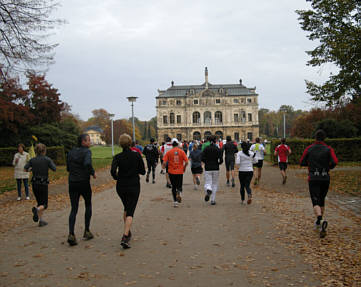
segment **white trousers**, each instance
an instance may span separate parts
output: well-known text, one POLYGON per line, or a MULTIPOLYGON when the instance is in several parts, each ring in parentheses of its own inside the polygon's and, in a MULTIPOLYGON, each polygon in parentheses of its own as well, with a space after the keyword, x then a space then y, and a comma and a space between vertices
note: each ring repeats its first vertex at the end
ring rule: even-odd
POLYGON ((211 201, 215 201, 216 193, 218 188, 219 176, 219 170, 214 170, 212 171, 205 171, 204 178, 205 181, 204 190, 206 194, 208 189, 212 191, 211 197, 211 201))

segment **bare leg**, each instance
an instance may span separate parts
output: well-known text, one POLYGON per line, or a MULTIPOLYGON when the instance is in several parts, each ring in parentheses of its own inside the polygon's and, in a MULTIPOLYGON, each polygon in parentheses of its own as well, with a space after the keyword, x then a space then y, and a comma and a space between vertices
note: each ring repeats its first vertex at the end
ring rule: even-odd
POLYGON ((323 213, 320 206, 316 205, 314 207, 314 212, 316 216, 316 217, 321 216, 322 216, 323 213))
POLYGON ((260 181, 262 172, 262 168, 257 168, 258 170, 258 183, 260 181))
POLYGON ((235 177, 235 172, 234 168, 231 172, 233 180, 235 177))
POLYGON ((168 184, 171 184, 169 177, 169 175, 170 174, 166 173, 166 179, 168 184))
POLYGON ((40 221, 42 221, 42 216, 44 212, 45 209, 43 205, 41 205, 37 207, 38 211, 38 216, 40 221))
POLYGON ((195 186, 196 184, 196 179, 197 175, 195 174, 193 174, 193 182, 195 186))
POLYGON ((226 171, 226 178, 228 182, 230 177, 230 172, 228 171, 226 171))

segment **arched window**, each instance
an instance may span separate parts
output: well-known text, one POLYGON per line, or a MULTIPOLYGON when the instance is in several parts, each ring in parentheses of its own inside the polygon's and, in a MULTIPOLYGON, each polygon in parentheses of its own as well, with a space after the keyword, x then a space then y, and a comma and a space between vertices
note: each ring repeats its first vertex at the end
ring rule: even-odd
POLYGON ((215 123, 218 124, 222 123, 222 112, 218 111, 216 112, 215 113, 215 123))
POLYGON ((193 133, 193 140, 201 140, 201 136, 200 132, 197 131, 193 133))
POLYGON ((208 139, 206 138, 210 136, 213 134, 209 131, 206 131, 204 134, 204 139, 208 139))
POLYGON ((170 124, 174 124, 175 122, 175 117, 174 113, 170 113, 170 124))
POLYGON ((168 137, 168 134, 164 134, 163 137, 163 138, 165 142, 168 137))
POLYGON ((218 139, 223 139, 223 132, 221 131, 216 131, 215 135, 216 135, 218 139))
POLYGON ((200 113, 198 112, 193 112, 193 123, 195 124, 199 124, 200 122, 200 113))
POLYGON ((211 124, 212 119, 212 115, 210 111, 206 111, 205 113, 204 111, 204 123, 207 124, 211 124))

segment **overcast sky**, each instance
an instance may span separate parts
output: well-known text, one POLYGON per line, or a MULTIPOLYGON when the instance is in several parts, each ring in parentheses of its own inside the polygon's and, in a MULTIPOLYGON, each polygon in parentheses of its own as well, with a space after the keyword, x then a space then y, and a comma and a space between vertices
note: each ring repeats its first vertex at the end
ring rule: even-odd
POLYGON ((280 0, 276 1, 262 0, 253 1, 235 0, 159 0, 60 0, 61 6, 53 15, 65 19, 68 23, 57 30, 53 39, 60 45, 56 48, 56 63, 49 68, 47 79, 61 94, 61 99, 72 106, 72 112, 78 114, 84 120, 89 118, 93 109, 105 108, 109 113, 115 113, 117 118, 128 118, 131 114, 131 109, 126 97, 131 96, 138 96, 135 106, 135 115, 142 120, 147 120, 156 115, 155 98, 158 94, 156 89, 167 89, 172 81, 177 85, 200 84, 204 83, 204 69, 207 65, 209 72, 209 82, 213 84, 228 84, 239 83, 240 77, 246 87, 257 87, 260 108, 277 110, 281 104, 291 105, 298 109, 310 109, 309 97, 306 93, 304 79, 320 82, 326 78, 328 74, 325 69, 314 68, 306 66, 307 56, 305 51, 313 48, 318 43, 313 43, 306 38, 306 33, 300 29, 295 9, 309 9, 309 4, 304 0, 280 0))

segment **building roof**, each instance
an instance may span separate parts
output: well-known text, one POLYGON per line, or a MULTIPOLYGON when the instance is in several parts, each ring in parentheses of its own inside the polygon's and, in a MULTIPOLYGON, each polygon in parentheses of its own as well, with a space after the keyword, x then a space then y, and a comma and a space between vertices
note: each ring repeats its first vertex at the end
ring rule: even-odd
POLYGON ((96 131, 100 133, 103 133, 103 130, 98 126, 89 126, 85 128, 84 131, 85 132, 92 130, 96 131))

